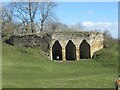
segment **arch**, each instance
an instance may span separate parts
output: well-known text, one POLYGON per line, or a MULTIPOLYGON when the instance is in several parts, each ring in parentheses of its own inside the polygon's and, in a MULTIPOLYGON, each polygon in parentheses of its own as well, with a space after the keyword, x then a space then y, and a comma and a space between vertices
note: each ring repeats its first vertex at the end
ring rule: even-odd
POLYGON ((66 60, 76 60, 76 47, 72 41, 70 39, 66 46, 66 60))
POLYGON ((89 43, 85 40, 84 39, 80 45, 79 49, 80 51, 79 50, 80 59, 90 59, 91 55, 90 54, 90 47, 89 43))
POLYGON ((60 41, 55 41, 55 42, 52 48, 52 59, 55 60, 62 60, 62 48, 59 42, 60 41))

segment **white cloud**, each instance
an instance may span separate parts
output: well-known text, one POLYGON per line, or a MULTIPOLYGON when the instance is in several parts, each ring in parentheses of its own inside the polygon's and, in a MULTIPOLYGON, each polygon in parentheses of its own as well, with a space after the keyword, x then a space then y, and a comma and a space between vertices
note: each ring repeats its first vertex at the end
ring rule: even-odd
POLYGON ((82 25, 86 27, 86 26, 90 27, 88 26, 94 26, 95 23, 93 22, 86 21, 88 22, 82 22, 82 25))
POLYGON ((117 9, 116 7, 115 12, 118 12, 118 8, 117 9))
POLYGON ((90 15, 94 14, 94 11, 89 11, 86 13, 90 15))
POLYGON ((113 37, 117 38, 118 36, 118 23, 116 22, 97 22, 85 21, 87 22, 82 22, 82 24, 86 30, 97 30, 95 29, 102 31, 102 33, 105 29, 109 30, 109 31, 113 37))
POLYGON ((108 27, 112 25, 112 23, 110 22, 94 22, 89 21, 85 22, 82 22, 82 25, 86 27, 89 27, 92 26, 90 27, 95 26, 108 26, 108 27))

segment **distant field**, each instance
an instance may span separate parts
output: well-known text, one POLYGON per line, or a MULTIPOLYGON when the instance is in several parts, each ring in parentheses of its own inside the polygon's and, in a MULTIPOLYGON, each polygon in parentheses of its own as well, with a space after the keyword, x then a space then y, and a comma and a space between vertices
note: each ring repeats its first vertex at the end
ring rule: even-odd
POLYGON ((81 60, 73 62, 62 62, 52 61, 47 58, 42 52, 39 48, 21 48, 10 46, 3 42, 3 47, 2 45, 3 53, 3 78, 3 88, 49 88, 114 88, 114 83, 117 78, 118 74, 118 67, 117 63, 118 60, 117 43, 110 45, 113 47, 103 49, 98 52, 97 51, 96 59, 90 60, 81 60))

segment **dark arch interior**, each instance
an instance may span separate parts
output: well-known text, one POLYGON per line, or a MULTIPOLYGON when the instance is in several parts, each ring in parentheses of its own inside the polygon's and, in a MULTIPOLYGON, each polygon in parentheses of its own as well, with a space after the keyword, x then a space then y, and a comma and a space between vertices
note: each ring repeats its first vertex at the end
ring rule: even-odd
POLYGON ((80 50, 80 59, 90 59, 90 47, 89 43, 85 40, 83 40, 79 48, 80 50))
POLYGON ((62 48, 59 42, 57 41, 56 40, 52 48, 52 54, 53 60, 62 60, 62 48))
POLYGON ((70 39, 68 43, 66 46, 66 60, 76 60, 76 48, 72 41, 70 39))

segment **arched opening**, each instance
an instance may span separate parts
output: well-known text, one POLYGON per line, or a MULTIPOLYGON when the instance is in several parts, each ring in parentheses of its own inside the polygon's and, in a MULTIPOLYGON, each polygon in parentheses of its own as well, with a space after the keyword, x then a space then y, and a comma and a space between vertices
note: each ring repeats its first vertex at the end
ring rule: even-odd
POLYGON ((70 39, 68 43, 66 46, 66 60, 76 60, 76 47, 70 39))
POLYGON ((53 60, 62 60, 62 48, 59 42, 60 41, 55 41, 55 42, 52 48, 52 54, 53 60))
POLYGON ((80 59, 90 59, 90 47, 89 43, 85 40, 84 39, 80 45, 80 48, 79 46, 80 51, 79 56, 80 54, 80 59))

